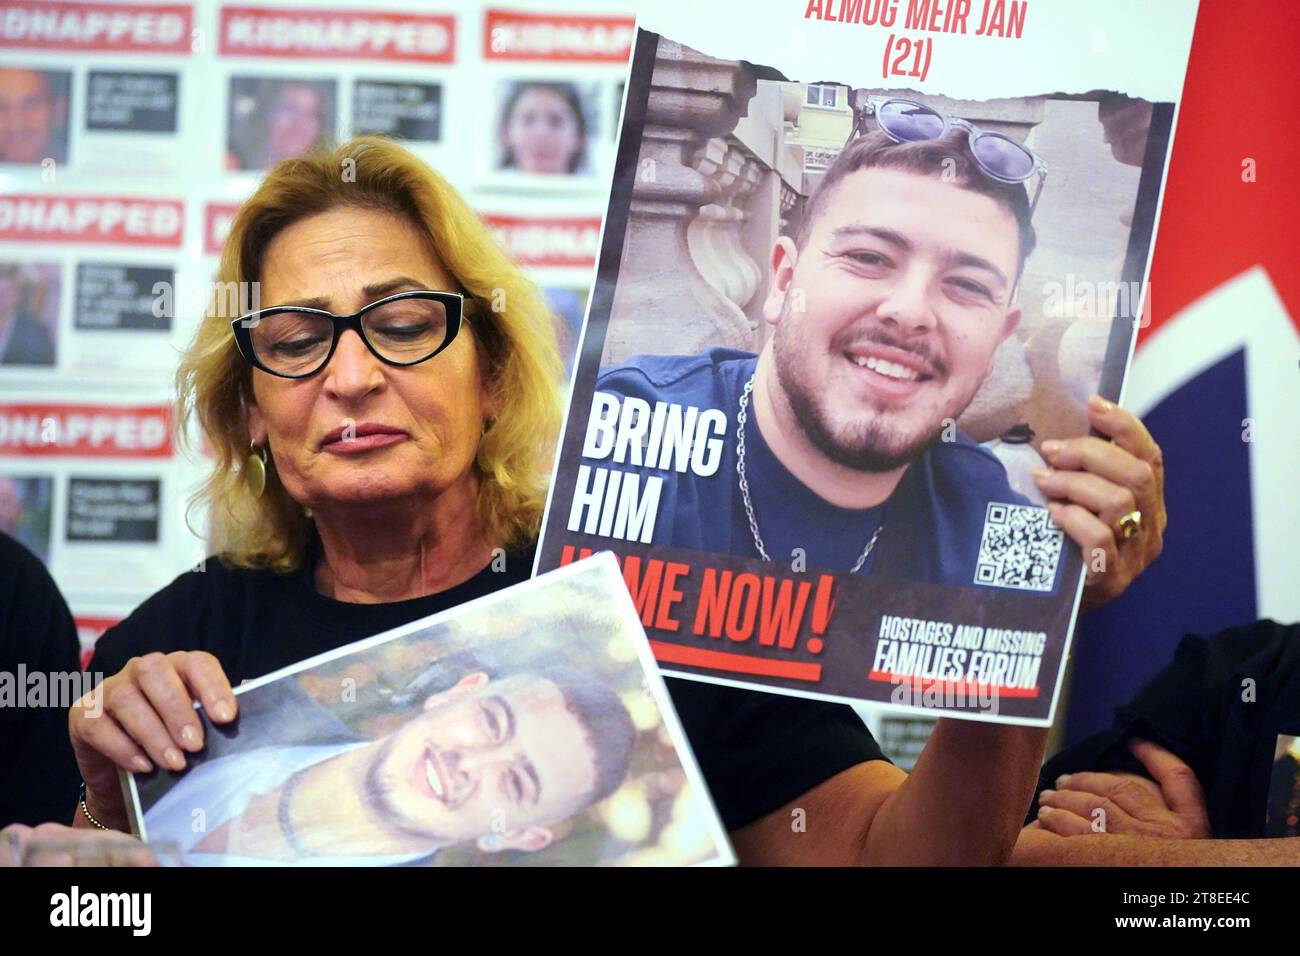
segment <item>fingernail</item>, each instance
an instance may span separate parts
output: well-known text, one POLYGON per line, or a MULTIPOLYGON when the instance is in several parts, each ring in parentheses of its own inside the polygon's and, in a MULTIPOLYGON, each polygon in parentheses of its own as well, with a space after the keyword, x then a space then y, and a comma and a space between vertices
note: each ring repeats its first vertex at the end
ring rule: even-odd
POLYGON ((1101 412, 1105 412, 1109 411, 1114 407, 1112 403, 1101 396, 1094 394, 1089 398, 1089 406, 1095 410, 1101 412))
POLYGON ((1046 815, 1051 812, 1052 808, 1045 806, 1040 806, 1038 813, 1038 816, 1042 816, 1046 815))
POLYGON ((196 730, 193 726, 187 725, 181 729, 181 736, 182 742, 186 748, 193 750, 198 749, 199 745, 199 737, 196 730))
POLYGON ((153 768, 152 764, 146 758, 137 755, 132 761, 132 765, 139 772, 145 773, 150 772, 153 768))
POLYGON ((164 759, 174 770, 180 770, 184 768, 185 762, 181 753, 175 747, 168 747, 164 753, 164 759))
POLYGON ((1064 443, 1060 440, 1050 439, 1042 442, 1041 447, 1042 452, 1048 456, 1054 455, 1062 449, 1064 443))
POLYGON ((1068 785, 1072 775, 1064 774, 1057 777, 1055 783, 1057 787, 1063 787, 1068 785))
POLYGON ((1033 468, 1032 473, 1037 479, 1044 480, 1050 477, 1052 473, 1050 469, 1042 468, 1033 468))
POLYGON ((1044 798, 1049 798, 1055 795, 1055 791, 1051 789, 1044 789, 1040 794, 1040 801, 1044 798))
POLYGON ((227 722, 233 718, 234 713, 232 705, 225 701, 220 701, 213 709, 214 718, 219 722, 227 722))

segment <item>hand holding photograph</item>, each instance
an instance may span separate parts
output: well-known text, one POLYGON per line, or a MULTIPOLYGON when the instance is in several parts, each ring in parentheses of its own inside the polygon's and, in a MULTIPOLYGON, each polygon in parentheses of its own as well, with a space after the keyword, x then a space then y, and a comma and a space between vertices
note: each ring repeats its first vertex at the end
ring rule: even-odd
MULTIPOLYGON (((612 548, 621 560, 660 666, 674 677, 832 701, 881 703, 910 711, 1046 727, 1054 717, 1076 613, 1105 596, 1083 586, 1143 547, 1141 520, 1160 521, 1155 498, 1138 496, 1124 509, 1094 493, 1101 535, 1067 504, 1073 466, 1061 450, 1114 437, 1125 371, 1145 311, 1146 279, 1195 6, 1095 3, 1051 16, 1030 4, 781 3, 765 13, 762 29, 735 29, 750 13, 736 0, 701 5, 665 0, 639 17, 600 255, 540 547, 539 570, 612 548), (1093 30, 1126 44, 1158 23, 1168 42, 1139 56, 1073 57, 1093 30)), ((1154 454, 1149 439, 1124 450, 1140 463, 1154 454)))
POLYGON ((731 851, 650 655, 646 640, 614 558, 606 554, 245 684, 237 689, 238 719, 220 728, 204 718, 205 746, 185 771, 130 775, 128 797, 140 836, 174 842, 187 865, 676 865, 731 862, 731 851))

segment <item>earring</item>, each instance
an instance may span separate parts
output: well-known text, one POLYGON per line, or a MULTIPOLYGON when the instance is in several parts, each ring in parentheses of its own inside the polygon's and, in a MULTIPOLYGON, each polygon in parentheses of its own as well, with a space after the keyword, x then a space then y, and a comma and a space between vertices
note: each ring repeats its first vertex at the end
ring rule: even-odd
POLYGON ((245 467, 246 479, 250 490, 254 497, 260 498, 264 492, 266 481, 267 450, 265 446, 258 448, 254 445, 250 445, 251 452, 247 458, 245 467))

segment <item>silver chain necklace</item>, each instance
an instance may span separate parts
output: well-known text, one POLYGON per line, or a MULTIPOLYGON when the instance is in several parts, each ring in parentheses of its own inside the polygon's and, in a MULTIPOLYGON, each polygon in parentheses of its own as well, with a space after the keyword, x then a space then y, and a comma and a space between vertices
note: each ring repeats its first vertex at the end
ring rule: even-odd
MULTIPOLYGON (((745 464, 746 455, 745 436, 749 398, 753 388, 754 377, 752 374, 744 387, 740 398, 737 419, 737 470, 743 502, 754 543, 762 559, 766 561, 772 561, 765 548, 757 523, 748 485, 745 464)), ((877 528, 849 573, 857 573, 864 564, 874 547, 883 527, 883 522, 877 528)))

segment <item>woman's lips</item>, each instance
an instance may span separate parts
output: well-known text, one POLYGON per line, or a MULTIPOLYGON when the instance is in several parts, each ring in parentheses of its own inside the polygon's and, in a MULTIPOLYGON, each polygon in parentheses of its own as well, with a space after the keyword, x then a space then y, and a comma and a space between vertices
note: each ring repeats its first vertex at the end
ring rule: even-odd
POLYGON ((337 455, 351 455, 395 444, 400 441, 406 441, 408 436, 399 428, 392 428, 387 425, 365 423, 349 428, 336 428, 321 440, 321 450, 337 455))
POLYGON ((406 440, 408 436, 404 433, 398 432, 377 432, 364 435, 356 435, 350 438, 341 438, 322 444, 322 451, 330 453, 343 455, 361 453, 398 443, 406 440))

